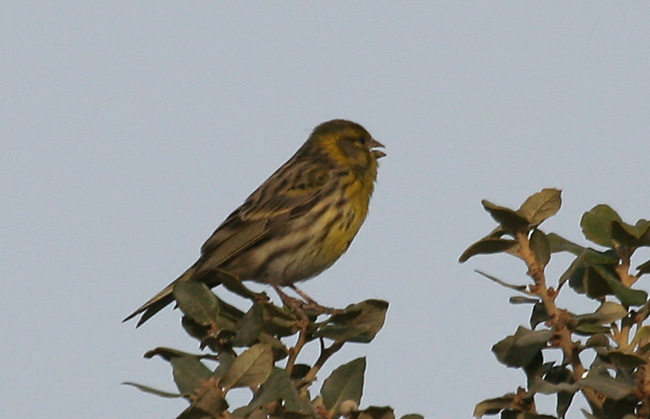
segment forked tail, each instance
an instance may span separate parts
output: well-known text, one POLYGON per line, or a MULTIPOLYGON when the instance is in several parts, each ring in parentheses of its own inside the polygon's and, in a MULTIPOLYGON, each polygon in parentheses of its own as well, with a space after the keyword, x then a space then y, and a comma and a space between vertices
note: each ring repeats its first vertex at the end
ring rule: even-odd
POLYGON ((189 280, 194 271, 194 267, 189 269, 182 275, 170 284, 144 304, 123 320, 125 322, 142 313, 142 315, 138 321, 136 327, 138 327, 165 307, 174 301, 172 293, 174 285, 177 281, 184 280, 189 280))

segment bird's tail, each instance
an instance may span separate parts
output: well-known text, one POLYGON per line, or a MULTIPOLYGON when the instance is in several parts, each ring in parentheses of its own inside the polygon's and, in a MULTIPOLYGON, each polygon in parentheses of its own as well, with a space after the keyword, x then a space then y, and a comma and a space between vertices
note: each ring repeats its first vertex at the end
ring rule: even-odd
POLYGON ((174 298, 172 294, 173 288, 176 282, 183 280, 189 280, 196 268, 193 266, 148 301, 123 320, 125 322, 142 313, 142 315, 138 321, 136 327, 138 327, 165 307, 174 301, 174 298))

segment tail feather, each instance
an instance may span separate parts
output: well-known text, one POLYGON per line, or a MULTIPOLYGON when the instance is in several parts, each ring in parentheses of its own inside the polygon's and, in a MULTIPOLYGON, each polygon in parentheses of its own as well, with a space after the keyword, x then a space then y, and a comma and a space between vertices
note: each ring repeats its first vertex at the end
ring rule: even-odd
POLYGON ((182 275, 170 284, 144 304, 124 319, 123 323, 135 317, 140 314, 142 314, 136 325, 137 328, 158 312, 174 301, 174 298, 172 294, 173 288, 176 282, 190 279, 194 271, 194 267, 189 269, 182 275))

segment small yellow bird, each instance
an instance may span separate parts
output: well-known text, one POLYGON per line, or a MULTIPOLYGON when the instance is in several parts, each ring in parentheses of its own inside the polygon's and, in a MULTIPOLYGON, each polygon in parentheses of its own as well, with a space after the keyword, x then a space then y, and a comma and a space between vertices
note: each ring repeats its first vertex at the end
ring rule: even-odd
POLYGON ((347 120, 337 119, 319 124, 298 151, 247 198, 243 204, 227 217, 201 248, 201 257, 186 272, 130 315, 124 321, 141 314, 137 327, 174 300, 172 293, 174 282, 190 280, 199 281, 213 288, 223 281, 224 271, 240 280, 250 280, 271 285, 284 297, 278 286, 289 286, 295 288, 294 283, 314 277, 331 266, 348 248, 366 217, 377 174, 378 160, 386 154, 376 148, 384 147, 359 124, 347 120))

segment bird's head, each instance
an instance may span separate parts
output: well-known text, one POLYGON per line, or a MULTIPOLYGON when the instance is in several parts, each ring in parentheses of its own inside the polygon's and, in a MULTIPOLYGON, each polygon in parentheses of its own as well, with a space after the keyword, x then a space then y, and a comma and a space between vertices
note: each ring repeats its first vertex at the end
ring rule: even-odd
POLYGON ((386 155, 383 151, 376 149, 385 147, 381 143, 377 141, 360 125, 351 121, 339 119, 335 119, 321 124, 316 127, 312 133, 308 141, 318 143, 320 149, 322 149, 331 160, 342 167, 363 173, 372 173, 376 176, 377 160, 386 155))

